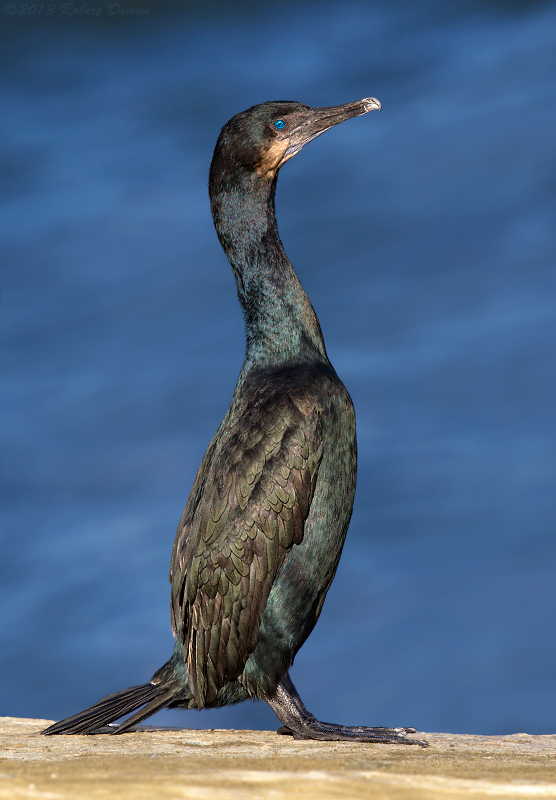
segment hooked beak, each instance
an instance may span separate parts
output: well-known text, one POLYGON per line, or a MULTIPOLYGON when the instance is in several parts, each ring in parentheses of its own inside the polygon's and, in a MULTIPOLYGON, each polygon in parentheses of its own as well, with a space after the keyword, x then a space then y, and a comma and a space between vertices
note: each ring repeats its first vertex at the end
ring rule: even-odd
POLYGON ((282 163, 300 151, 303 146, 334 126, 352 117, 359 116, 376 109, 381 110, 381 103, 376 99, 371 97, 338 106, 313 109, 302 115, 299 124, 288 132, 288 145, 283 158, 282 163))

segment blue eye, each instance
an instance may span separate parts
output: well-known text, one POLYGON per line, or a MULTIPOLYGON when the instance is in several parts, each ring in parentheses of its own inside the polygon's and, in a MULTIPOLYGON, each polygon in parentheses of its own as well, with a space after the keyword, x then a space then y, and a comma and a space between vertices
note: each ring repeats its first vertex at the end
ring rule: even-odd
POLYGON ((284 120, 278 119, 280 120, 276 120, 274 123, 275 128, 280 129, 284 128, 285 127, 285 123, 284 120))

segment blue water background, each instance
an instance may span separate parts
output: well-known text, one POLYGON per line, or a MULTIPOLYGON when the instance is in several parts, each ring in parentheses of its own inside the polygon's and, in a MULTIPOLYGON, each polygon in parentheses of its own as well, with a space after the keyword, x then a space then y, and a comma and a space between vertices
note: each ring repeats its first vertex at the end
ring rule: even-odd
MULTIPOLYGON (((553 487, 556 464, 556 2, 486 2, 211 4, 150 2, 150 16, 140 19, 26 18, 2 16, 1 293, 1 453, 0 714, 58 719, 75 712, 111 692, 147 680, 172 652, 167 575, 174 532, 198 464, 229 403, 243 355, 243 329, 233 278, 212 227, 206 188, 209 163, 219 128, 234 113, 268 99, 294 99, 319 107, 376 95, 384 109, 328 132, 281 171, 276 211, 285 248, 319 314, 331 360, 353 397, 358 417, 360 464, 355 510, 342 561, 318 625, 297 659, 291 674, 307 706, 321 718, 352 724, 414 725, 425 731, 554 733, 556 726, 556 492, 553 487)), ((264 703, 246 704, 215 712, 161 712, 156 722, 191 727, 274 728, 277 720, 264 703)))

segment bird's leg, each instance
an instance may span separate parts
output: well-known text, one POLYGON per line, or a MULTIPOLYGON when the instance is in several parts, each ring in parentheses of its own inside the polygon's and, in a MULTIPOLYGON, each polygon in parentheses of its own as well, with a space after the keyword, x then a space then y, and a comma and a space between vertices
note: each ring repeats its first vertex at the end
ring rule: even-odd
POLYGON ((335 741, 389 743, 428 746, 427 741, 407 738, 406 734, 417 733, 416 729, 405 727, 391 729, 382 727, 352 727, 319 721, 306 709, 288 674, 279 684, 275 695, 267 701, 283 725, 277 732, 283 735, 292 735, 294 739, 309 739, 335 741))

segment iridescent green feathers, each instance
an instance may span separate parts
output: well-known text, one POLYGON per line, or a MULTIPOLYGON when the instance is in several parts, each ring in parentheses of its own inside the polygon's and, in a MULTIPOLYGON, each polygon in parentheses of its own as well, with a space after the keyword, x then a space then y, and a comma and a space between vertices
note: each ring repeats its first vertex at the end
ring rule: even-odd
POLYGON ((255 648, 261 619, 274 579, 289 549, 302 541, 305 521, 309 512, 322 451, 322 431, 319 411, 305 394, 269 386, 266 391, 260 389, 254 402, 246 403, 242 411, 227 418, 217 433, 202 463, 176 536, 170 578, 172 582, 172 622, 175 635, 182 641, 189 677, 189 685, 199 709, 211 703, 223 685, 241 675, 248 657, 255 648))

